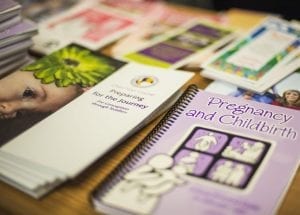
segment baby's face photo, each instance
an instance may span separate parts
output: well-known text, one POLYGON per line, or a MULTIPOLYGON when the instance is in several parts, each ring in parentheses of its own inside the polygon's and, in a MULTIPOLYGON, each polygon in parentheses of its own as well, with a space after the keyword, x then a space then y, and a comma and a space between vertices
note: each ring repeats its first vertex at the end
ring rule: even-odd
POLYGON ((71 44, 49 55, 39 59, 21 68, 17 71, 13 71, 5 76, 0 76, 0 147, 5 144, 10 140, 33 126, 67 104, 81 95, 87 90, 91 88, 120 68, 127 63, 119 61, 98 53, 79 46, 75 44, 71 44))
POLYGON ((17 71, 1 79, 0 80, 0 119, 6 119, 16 117, 18 112, 53 112, 55 111, 82 93, 82 89, 77 86, 57 87, 54 83, 48 84, 42 84, 40 80, 39 80, 34 77, 32 72, 27 72, 17 71))
POLYGON ((125 63, 100 54, 74 44, 71 44, 47 56, 27 65, 19 70, 11 73, 4 77, 0 78, 0 119, 6 119, 13 118, 24 113, 52 113, 59 109, 83 93, 87 89, 92 87, 124 65, 125 63))

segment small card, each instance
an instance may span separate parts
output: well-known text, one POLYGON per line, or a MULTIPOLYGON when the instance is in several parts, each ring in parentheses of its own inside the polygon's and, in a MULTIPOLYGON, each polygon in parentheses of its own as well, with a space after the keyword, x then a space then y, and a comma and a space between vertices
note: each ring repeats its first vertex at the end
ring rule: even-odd
MULTIPOLYGON (((279 77, 279 80, 288 75, 292 70, 285 66, 299 54, 299 49, 300 42, 299 38, 300 34, 300 30, 292 27, 290 23, 280 19, 272 17, 269 17, 244 38, 238 41, 214 56, 202 66, 206 69, 202 74, 203 76, 215 79, 224 80, 237 85, 241 87, 259 92, 265 91, 269 86, 265 86, 267 81, 268 83, 272 77, 279 77)), ((290 67, 299 63, 297 59, 290 67)))
POLYGON ((200 54, 204 54, 207 50, 215 49, 223 45, 234 37, 232 30, 226 29, 215 25, 202 22, 196 22, 192 22, 187 24, 169 34, 165 35, 164 38, 159 41, 145 47, 137 51, 129 53, 123 56, 124 60, 133 61, 137 62, 151 65, 166 68, 177 68, 189 62, 194 58, 200 54))
POLYGON ((39 30, 40 34, 34 38, 35 45, 32 50, 42 53, 50 53, 59 49, 70 43, 74 42, 87 48, 95 50, 110 43, 124 35, 135 25, 135 21, 130 17, 125 16, 115 12, 106 10, 100 7, 96 7, 90 4, 83 4, 83 3, 73 8, 72 9, 50 19, 41 24, 39 30))

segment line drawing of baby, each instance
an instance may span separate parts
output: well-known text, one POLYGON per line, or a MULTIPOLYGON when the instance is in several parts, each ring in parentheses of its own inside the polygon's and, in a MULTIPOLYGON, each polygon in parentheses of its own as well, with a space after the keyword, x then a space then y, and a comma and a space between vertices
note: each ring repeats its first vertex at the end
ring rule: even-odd
POLYGON ((186 169, 188 173, 193 173, 194 171, 195 166, 197 163, 198 158, 199 160, 200 154, 196 152, 190 152, 189 155, 182 157, 178 163, 177 164, 177 165, 182 166, 186 169))
POLYGON ((264 148, 264 144, 260 142, 255 142, 255 143, 251 145, 247 142, 244 142, 243 145, 244 150, 241 155, 242 160, 245 161, 252 163, 254 163, 256 162, 258 158, 261 154, 264 148))
POLYGON ((263 151, 264 149, 264 144, 260 142, 256 142, 252 144, 250 144, 246 141, 241 144, 241 148, 234 148, 230 145, 226 147, 222 154, 223 156, 233 158, 238 160, 247 162, 251 163, 255 163, 256 162, 263 151))
POLYGON ((241 156, 239 149, 234 149, 230 144, 229 147, 228 145, 222 153, 223 156, 232 158, 236 159, 240 159, 240 154, 241 156))
POLYGON ((238 186, 239 186, 241 182, 245 175, 245 170, 243 165, 239 164, 237 164, 232 170, 230 174, 226 180, 225 183, 229 185, 238 186))
POLYGON ((234 164, 230 161, 225 161, 224 164, 218 166, 212 174, 211 180, 212 179, 213 181, 217 181, 222 183, 226 181, 226 180, 229 176, 232 170, 232 165, 234 164))
POLYGON ((232 161, 225 161, 223 164, 219 165, 218 166, 213 172, 211 178, 214 181, 222 183, 229 185, 236 186, 234 187, 240 186, 242 181, 245 176, 245 168, 242 164, 238 164, 234 165, 232 161))
POLYGON ((196 150, 205 151, 209 150, 211 146, 215 145, 217 144, 217 140, 216 139, 213 135, 215 134, 211 132, 209 133, 207 134, 209 135, 205 135, 197 138, 194 140, 197 141, 194 147, 196 150))
POLYGON ((135 213, 142 214, 148 214, 152 212, 159 201, 160 196, 170 191, 177 186, 182 184, 186 181, 180 177, 187 173, 185 167, 178 165, 174 165, 174 161, 171 156, 164 154, 158 154, 149 159, 147 163, 125 174, 122 180, 118 183, 105 195, 103 199, 106 203, 117 206, 135 213))

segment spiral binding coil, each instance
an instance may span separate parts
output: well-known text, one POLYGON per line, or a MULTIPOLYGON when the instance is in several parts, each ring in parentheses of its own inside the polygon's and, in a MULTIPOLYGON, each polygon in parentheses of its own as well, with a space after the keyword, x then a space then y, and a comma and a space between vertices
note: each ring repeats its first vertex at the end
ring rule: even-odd
POLYGON ((131 170, 134 166, 152 147, 164 134, 168 130, 181 114, 185 108, 192 100, 196 95, 199 90, 196 85, 190 85, 185 91, 174 105, 170 109, 159 123, 155 127, 145 138, 141 143, 137 145, 129 155, 119 164, 117 168, 113 170, 95 190, 92 195, 92 198, 98 199, 99 197, 101 198, 106 193, 116 184, 121 180, 123 176, 131 170))

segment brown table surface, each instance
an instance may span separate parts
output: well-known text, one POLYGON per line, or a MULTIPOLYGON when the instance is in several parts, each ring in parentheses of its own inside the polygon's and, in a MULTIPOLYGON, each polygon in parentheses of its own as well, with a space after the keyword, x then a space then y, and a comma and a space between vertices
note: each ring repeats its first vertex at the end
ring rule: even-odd
MULTIPOLYGON (((71 181, 66 182, 49 194, 39 200, 34 199, 27 195, 0 181, 0 214, 52 214, 78 214, 82 215, 87 214, 96 214, 89 200, 89 195, 93 190, 116 166, 120 162, 125 158, 128 154, 151 130, 159 121, 161 118, 160 116, 147 126, 135 134, 116 148, 97 161, 86 170, 78 177, 71 181)), ((287 215, 296 214, 300 214, 300 202, 298 198, 300 195, 300 169, 298 169, 295 176, 290 185, 279 209, 277 214, 287 215)), ((228 21, 230 25, 246 30, 255 24, 266 15, 249 11, 244 11, 237 9, 233 9, 228 12, 228 21)), ((195 72, 195 76, 184 86, 184 88, 189 84, 195 84, 202 89, 206 87, 211 81, 200 76, 199 72, 195 72)), ((181 11, 183 9, 191 11, 191 13, 211 13, 213 12, 180 7, 181 11)), ((276 186, 271 180, 269 186, 276 186)), ((285 177, 283 174, 281 177, 285 177)))

